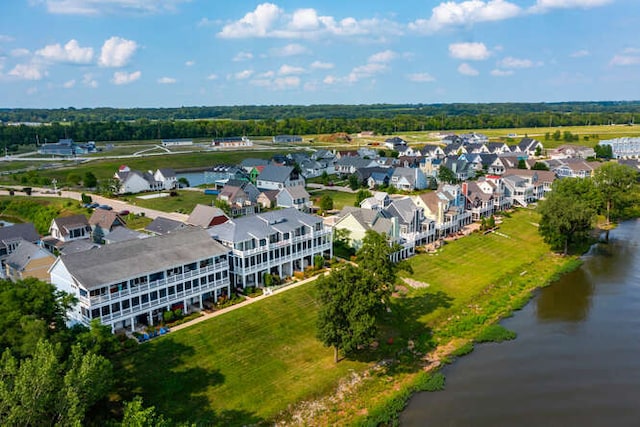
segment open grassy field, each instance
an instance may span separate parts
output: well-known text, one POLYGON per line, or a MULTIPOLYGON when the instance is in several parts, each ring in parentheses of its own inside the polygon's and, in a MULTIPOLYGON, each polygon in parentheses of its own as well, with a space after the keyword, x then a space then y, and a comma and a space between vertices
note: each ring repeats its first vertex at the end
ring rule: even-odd
POLYGON ((356 201, 356 193, 351 193, 333 190, 321 190, 307 189, 316 207, 320 198, 325 195, 328 195, 332 197, 334 204, 334 209, 340 210, 346 206, 354 206, 354 202, 356 201))
POLYGON ((142 199, 133 195, 122 196, 118 199, 124 200, 139 206, 158 210, 166 212, 179 212, 189 214, 197 204, 211 205, 216 196, 206 195, 202 191, 183 190, 177 190, 178 196, 174 197, 169 196, 149 199, 142 199))
MULTIPOLYGON (((120 359, 121 398, 130 398, 132 393, 142 393, 147 405, 155 405, 160 412, 177 420, 189 420, 220 425, 237 425, 268 421, 300 400, 315 398, 333 390, 340 379, 371 366, 366 360, 380 360, 403 352, 409 340, 429 342, 431 336, 453 322, 448 320, 463 315, 471 303, 486 303, 488 325, 496 320, 496 306, 489 301, 494 284, 514 274, 514 283, 532 280, 532 287, 543 285, 561 262, 552 256, 537 234, 535 213, 524 209, 506 219, 499 231, 507 236, 476 234, 448 244, 436 255, 420 255, 409 260, 414 269, 413 279, 429 283, 428 288, 410 289, 393 300, 391 313, 386 318, 380 341, 386 344, 356 360, 346 360, 334 365, 331 350, 323 347, 315 337, 315 320, 318 307, 312 282, 227 314, 176 332, 141 346, 120 359), (531 268, 542 268, 522 275, 522 270, 531 268)), ((396 369, 395 380, 385 375, 373 379, 353 396, 332 402, 335 406, 307 424, 314 425, 350 424, 367 418, 366 408, 376 407, 393 393, 393 382, 422 372, 414 358, 396 369)))

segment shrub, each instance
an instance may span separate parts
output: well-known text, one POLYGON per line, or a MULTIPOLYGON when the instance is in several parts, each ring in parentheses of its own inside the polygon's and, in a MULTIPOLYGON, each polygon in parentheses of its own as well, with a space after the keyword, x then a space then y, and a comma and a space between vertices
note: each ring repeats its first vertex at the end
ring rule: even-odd
POLYGON ((183 310, 181 309, 176 309, 174 312, 175 319, 176 318, 182 318, 183 316, 183 310))
POLYGON ((466 342, 465 344, 459 347, 453 351, 451 352, 451 356, 456 357, 460 357, 470 353, 474 350, 474 346, 472 342, 466 342))
POLYGON ((293 275, 296 279, 300 280, 304 279, 305 275, 304 272, 299 271, 295 271, 293 274, 293 275))
POLYGON ((314 268, 317 270, 319 270, 323 268, 325 263, 324 257, 321 255, 316 255, 314 258, 314 268))
POLYGON ((516 338, 517 334, 513 331, 509 330, 498 324, 488 326, 482 330, 476 339, 476 342, 480 343, 485 342, 500 342, 508 340, 512 340, 516 338))
POLYGON ((171 322, 174 318, 174 313, 171 311, 165 311, 163 314, 163 319, 165 323, 171 322))

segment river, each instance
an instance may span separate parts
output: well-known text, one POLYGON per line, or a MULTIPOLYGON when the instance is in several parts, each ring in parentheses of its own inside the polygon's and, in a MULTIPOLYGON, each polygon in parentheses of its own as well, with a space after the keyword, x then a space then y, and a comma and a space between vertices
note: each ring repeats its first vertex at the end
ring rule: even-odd
POLYGON ((530 303, 501 324, 519 334, 516 340, 498 344, 478 344, 474 351, 442 370, 446 377, 446 389, 441 392, 416 394, 400 417, 400 426, 640 426, 640 221, 628 221, 611 232, 609 244, 598 244, 584 257, 585 262, 578 270, 565 275, 553 285, 540 290, 530 303))

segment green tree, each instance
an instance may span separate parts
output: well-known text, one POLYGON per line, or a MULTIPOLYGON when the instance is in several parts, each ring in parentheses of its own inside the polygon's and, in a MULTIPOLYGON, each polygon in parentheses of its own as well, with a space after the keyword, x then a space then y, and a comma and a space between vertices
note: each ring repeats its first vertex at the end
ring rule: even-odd
POLYGON ((185 177, 181 177, 177 180, 180 185, 180 187, 190 187, 190 184, 187 178, 185 177))
POLYGON ((520 169, 527 169, 526 162, 524 159, 519 159, 518 162, 517 168, 520 169))
POLYGON ((143 407, 143 401, 141 397, 137 396, 131 402, 125 402, 123 419, 121 427, 167 427, 174 425, 170 420, 166 420, 161 414, 157 414, 154 406, 146 408, 143 407))
POLYGON ((560 180, 556 180, 552 186, 552 190, 545 200, 541 201, 538 209, 541 215, 539 230, 545 241, 550 244, 553 249, 560 250, 566 255, 570 245, 583 241, 592 227, 598 204, 598 195, 591 179, 568 178, 560 180))
POLYGON ((535 162, 535 163, 532 168, 532 170, 540 170, 549 171, 549 168, 546 163, 542 162, 535 162))
POLYGON ((96 224, 95 228, 92 233, 92 239, 94 243, 100 244, 104 243, 104 239, 105 235, 103 230, 101 226, 96 224))
POLYGON ((79 174, 74 172, 70 172, 67 176, 66 178, 66 182, 70 185, 79 185, 81 181, 81 178, 79 174))
POLYGON ((440 166, 438 173, 438 181, 441 182, 452 184, 454 184, 458 181, 456 176, 454 172, 450 169, 444 166, 440 166))
POLYGON ((320 209, 324 211, 328 211, 333 209, 334 205, 333 199, 330 195, 326 194, 321 197, 321 198, 319 202, 320 209))
POLYGON ((612 217, 617 218, 621 216, 623 209, 632 204, 632 189, 637 180, 638 174, 634 169, 628 166, 612 162, 607 162, 594 171, 593 181, 601 198, 602 203, 600 211, 604 210, 608 224, 612 217))
POLYGON ((357 176, 358 175, 352 174, 348 177, 348 187, 355 191, 356 190, 359 188, 360 188, 360 183, 357 176))
POLYGON ((364 189, 360 189, 357 193, 356 195, 356 199, 354 203, 354 206, 359 207, 361 202, 370 197, 372 197, 372 193, 368 190, 364 189))
POLYGON ((328 185, 330 181, 330 179, 329 175, 326 170, 324 171, 323 171, 320 177, 320 180, 321 184, 326 185, 328 185))
POLYGON ((594 148, 595 153, 597 158, 607 159, 611 159, 613 156, 612 150, 612 146, 610 145, 603 145, 597 144, 594 148))
POLYGON ((93 188, 97 187, 98 183, 98 181, 95 175, 91 171, 87 171, 84 175, 83 183, 84 187, 89 188, 93 188))

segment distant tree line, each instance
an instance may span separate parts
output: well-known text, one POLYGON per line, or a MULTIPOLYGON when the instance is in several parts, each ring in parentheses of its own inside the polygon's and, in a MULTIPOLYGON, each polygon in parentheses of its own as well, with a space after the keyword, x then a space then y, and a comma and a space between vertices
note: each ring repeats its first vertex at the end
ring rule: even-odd
POLYGON ((12 125, 0 124, 0 143, 10 149, 22 145, 57 141, 61 138, 72 138, 77 141, 108 141, 147 140, 169 138, 212 138, 244 135, 257 137, 281 134, 323 134, 339 132, 353 133, 368 130, 381 134, 391 134, 397 132, 501 128, 625 124, 634 122, 634 114, 640 113, 640 102, 623 103, 525 104, 455 104, 422 106, 416 105, 323 106, 197 107, 174 109, 122 109, 0 110, 0 119, 4 122, 44 122, 45 126, 12 125))

